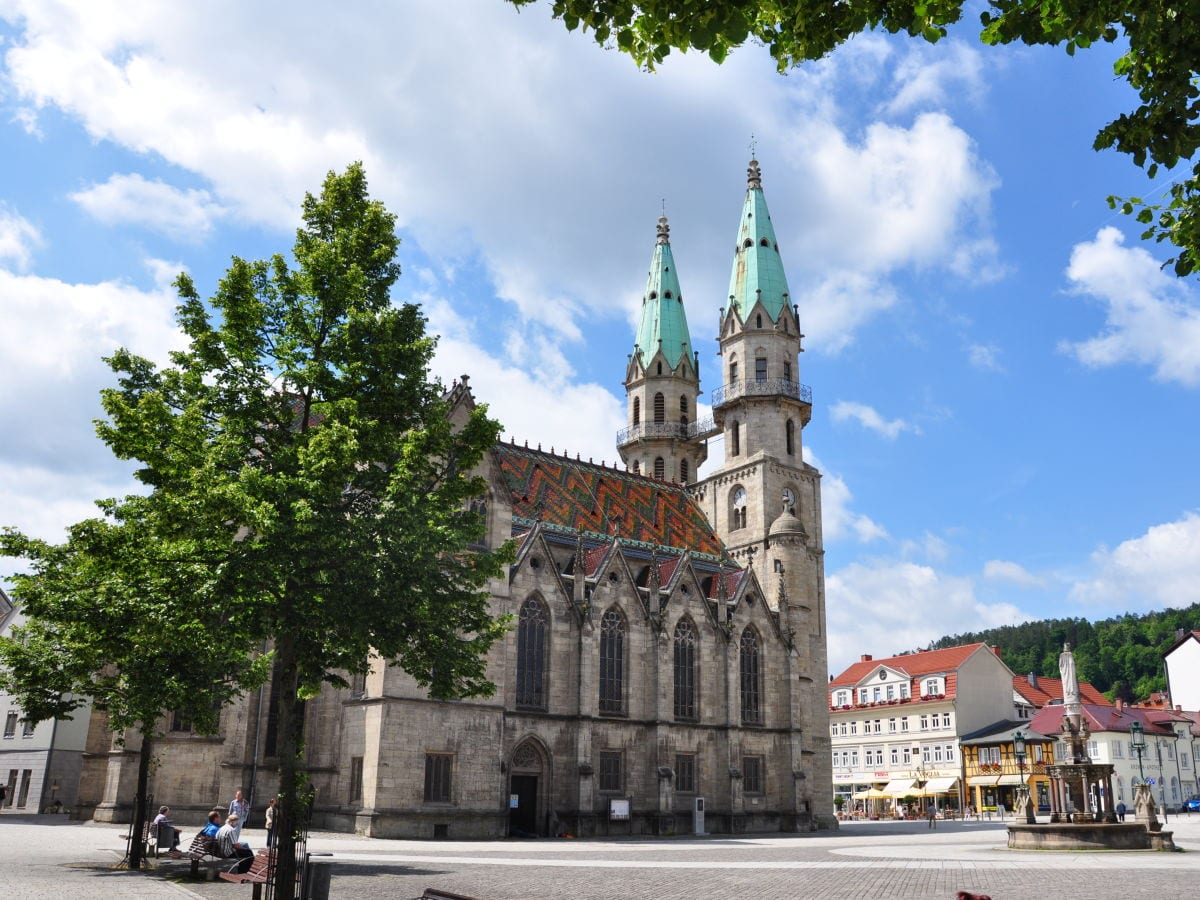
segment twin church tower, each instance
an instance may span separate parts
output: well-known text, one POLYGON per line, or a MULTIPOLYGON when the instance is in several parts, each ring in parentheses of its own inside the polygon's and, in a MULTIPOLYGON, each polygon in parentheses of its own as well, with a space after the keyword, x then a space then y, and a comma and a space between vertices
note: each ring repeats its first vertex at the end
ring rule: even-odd
POLYGON ((811 418, 811 390, 799 382, 799 358, 802 342, 797 306, 792 302, 778 244, 765 199, 758 161, 751 159, 726 302, 720 311, 718 338, 722 383, 711 395, 712 418, 699 415, 700 384, 699 353, 692 344, 666 218, 660 218, 634 347, 626 371, 627 426, 618 433, 617 444, 622 460, 632 471, 686 484, 734 559, 753 569, 765 591, 780 583, 785 594, 811 614, 812 661, 822 666, 815 674, 824 678, 825 639, 819 472, 802 460, 802 430, 811 418), (708 440, 723 437, 724 460, 702 479, 698 474, 708 455, 708 440))

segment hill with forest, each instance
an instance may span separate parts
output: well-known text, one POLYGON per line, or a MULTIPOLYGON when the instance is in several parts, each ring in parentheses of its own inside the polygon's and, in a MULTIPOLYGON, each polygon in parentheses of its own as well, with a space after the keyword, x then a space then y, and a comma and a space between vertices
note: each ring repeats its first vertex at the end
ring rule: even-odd
POLYGON ((967 643, 984 642, 1000 649, 1002 658, 1014 673, 1058 677, 1058 657, 1065 642, 1070 642, 1075 655, 1079 677, 1091 683, 1111 698, 1130 702, 1147 698, 1154 692, 1167 690, 1162 655, 1176 640, 1180 630, 1200 630, 1200 607, 1199 603, 1182 609, 1171 609, 1139 615, 1129 614, 1093 622, 1082 619, 1047 619, 944 637, 923 649, 939 649, 967 643))

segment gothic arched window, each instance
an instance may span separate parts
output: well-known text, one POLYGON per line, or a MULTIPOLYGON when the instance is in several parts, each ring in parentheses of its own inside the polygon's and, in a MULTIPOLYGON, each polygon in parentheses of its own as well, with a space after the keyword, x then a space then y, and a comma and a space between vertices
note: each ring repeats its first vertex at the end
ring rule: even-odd
POLYGON ((740 455, 740 423, 735 419, 731 424, 730 429, 730 456, 736 456, 740 455))
POLYGON ((794 455, 794 420, 788 419, 785 425, 785 437, 786 453, 789 455, 794 455))
POLYGON ((633 397, 632 420, 632 424, 636 426, 640 424, 641 408, 640 397, 633 397))
POLYGON ((744 724, 762 724, 761 695, 761 670, 760 645, 758 636, 752 627, 747 627, 743 633, 740 642, 740 688, 742 720, 744 724))
POLYGON ((546 709, 547 616, 545 608, 537 598, 531 597, 525 601, 520 610, 518 620, 517 653, 517 685, 516 702, 519 707, 546 709))
POLYGON ((689 418, 688 414, 689 410, 688 405, 688 401, 686 395, 681 395, 679 403, 680 415, 680 423, 684 425, 688 425, 689 418))
POLYGON ((729 375, 728 380, 731 385, 736 383, 738 380, 738 363, 735 357, 729 362, 729 375))
POLYGON ((760 356, 755 358, 755 379, 759 382, 763 382, 767 380, 768 374, 768 362, 766 356, 760 356))
POLYGON ((665 399, 663 394, 660 392, 655 394, 653 403, 654 424, 662 424, 665 420, 665 399))
POLYGON ((599 709, 600 713, 617 714, 624 712, 624 664, 625 620, 617 609, 610 609, 602 616, 600 632, 599 709))
POLYGON ((654 465, 654 477, 661 480, 665 479, 665 462, 662 456, 655 458, 654 465))
POLYGON ((694 627, 687 619, 679 621, 674 634, 674 718, 691 720, 697 718, 696 689, 697 635, 694 627))

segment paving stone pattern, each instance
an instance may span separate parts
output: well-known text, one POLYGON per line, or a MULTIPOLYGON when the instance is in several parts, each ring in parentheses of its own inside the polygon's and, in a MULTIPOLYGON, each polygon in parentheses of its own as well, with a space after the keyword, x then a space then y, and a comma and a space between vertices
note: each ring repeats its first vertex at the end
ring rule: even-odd
MULTIPOLYGON (((845 827, 837 834, 665 840, 429 842, 374 840, 344 834, 314 833, 309 847, 335 855, 331 900, 401 900, 418 897, 428 885, 492 900, 555 898, 606 900, 613 898, 727 898, 839 900, 865 898, 952 898, 960 888, 1001 900, 1061 895, 1095 900, 1192 895, 1200 867, 1200 816, 1171 818, 1179 853, 1014 853, 1004 848, 1005 833, 1000 823, 948 823, 931 833, 920 823, 863 823, 845 827)), ((198 897, 210 900, 249 900, 249 887, 187 881, 185 864, 161 862, 149 874, 112 871, 123 850, 119 827, 64 823, 51 816, 0 821, 0 895, 32 900, 198 897)), ((263 832, 248 830, 243 833, 255 848, 263 844, 263 832)))

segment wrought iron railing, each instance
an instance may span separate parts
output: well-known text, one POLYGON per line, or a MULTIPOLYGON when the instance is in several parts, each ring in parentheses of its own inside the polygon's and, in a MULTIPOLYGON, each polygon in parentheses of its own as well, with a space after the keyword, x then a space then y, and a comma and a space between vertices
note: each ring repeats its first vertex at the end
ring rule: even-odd
POLYGON ((714 430, 714 420, 710 417, 699 421, 688 423, 677 422, 649 423, 643 422, 620 429, 617 433, 616 443, 619 447, 645 438, 657 438, 690 439, 714 430))
POLYGON ((737 380, 713 391, 712 396, 712 406, 717 407, 740 397, 753 396, 767 396, 782 395, 811 404, 812 400, 812 389, 807 385, 784 379, 759 379, 737 380))

